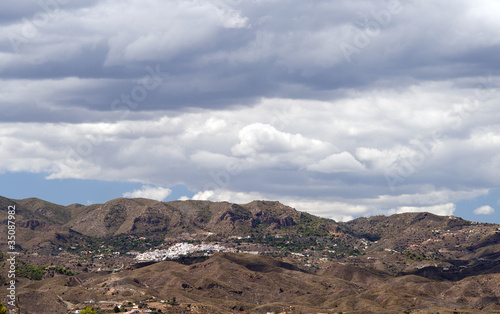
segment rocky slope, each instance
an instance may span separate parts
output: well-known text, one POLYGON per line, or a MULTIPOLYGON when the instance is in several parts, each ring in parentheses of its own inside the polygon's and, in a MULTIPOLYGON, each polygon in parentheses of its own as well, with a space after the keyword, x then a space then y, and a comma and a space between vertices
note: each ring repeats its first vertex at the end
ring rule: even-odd
MULTIPOLYGON (((27 228, 33 231, 45 231, 72 230, 85 235, 96 237, 110 236, 124 234, 133 234, 143 236, 173 235, 189 232, 211 232, 223 235, 241 235, 257 230, 266 232, 288 227, 293 227, 305 219, 318 224, 322 224, 329 229, 334 230, 337 224, 332 220, 317 217, 297 211, 278 202, 268 201, 256 201, 242 205, 225 202, 216 203, 207 201, 184 201, 162 202, 146 199, 116 199, 103 204, 98 204, 86 206, 76 204, 68 206, 54 204, 37 199, 11 200, 4 198, 0 198, 1 207, 16 206, 17 212, 17 219, 22 223, 21 227, 27 228)), ((3 210, 0 219, 5 220, 7 216, 3 210)))

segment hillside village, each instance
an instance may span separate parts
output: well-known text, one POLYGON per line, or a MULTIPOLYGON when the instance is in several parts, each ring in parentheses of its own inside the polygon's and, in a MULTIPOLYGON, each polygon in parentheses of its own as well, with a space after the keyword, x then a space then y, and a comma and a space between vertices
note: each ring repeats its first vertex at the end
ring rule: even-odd
POLYGON ((147 251, 143 253, 139 253, 135 258, 139 261, 159 261, 180 258, 178 257, 197 253, 202 252, 205 257, 211 255, 211 252, 229 252, 234 253, 237 251, 234 249, 226 248, 220 245, 208 244, 194 245, 187 243, 177 243, 166 250, 162 250, 156 249, 151 251, 147 251))

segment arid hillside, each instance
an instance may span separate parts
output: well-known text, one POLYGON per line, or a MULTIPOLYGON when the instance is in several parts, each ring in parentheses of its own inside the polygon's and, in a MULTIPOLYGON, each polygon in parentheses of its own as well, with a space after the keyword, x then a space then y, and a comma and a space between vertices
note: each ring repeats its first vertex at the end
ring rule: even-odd
MULTIPOLYGON (((402 313, 500 313, 500 225, 477 223, 450 216, 439 216, 428 213, 409 213, 356 219, 345 223, 313 216, 274 201, 256 201, 246 204, 235 204, 226 202, 190 201, 161 202, 145 199, 116 199, 103 204, 62 206, 37 199, 13 200, 0 197, 0 207, 16 207, 17 294, 22 313, 66 313, 90 306, 104 313, 112 313, 118 305, 123 311, 136 307, 156 313, 201 313, 402 313), (145 252, 151 256, 182 243, 226 248, 233 253, 197 252, 174 258, 137 259, 138 254, 145 252)), ((0 232, 7 232, 6 211, 2 211, 0 232)), ((0 265, 7 267, 6 254, 1 254, 0 265)), ((5 271, 0 274, 0 280, 5 284, 8 278, 5 271)))
POLYGON ((350 266, 334 261, 326 268, 316 273, 299 267, 286 260, 245 254, 219 253, 200 263, 186 265, 175 262, 161 262, 134 270, 127 270, 117 273, 102 273, 77 275, 68 279, 60 276, 26 284, 22 289, 19 300, 25 303, 27 312, 35 313, 40 308, 51 309, 56 313, 65 313, 65 304, 58 300, 64 300, 73 304, 82 303, 91 300, 101 304, 120 304, 130 301, 138 304, 142 302, 168 313, 235 313, 265 313, 269 312, 302 313, 397 313, 412 312, 434 309, 426 313, 451 313, 449 309, 459 309, 463 313, 491 313, 500 310, 500 274, 496 273, 468 277, 458 281, 432 280, 417 275, 394 276, 361 267, 350 266), (175 299, 177 304, 173 305, 165 304, 160 301, 175 299))

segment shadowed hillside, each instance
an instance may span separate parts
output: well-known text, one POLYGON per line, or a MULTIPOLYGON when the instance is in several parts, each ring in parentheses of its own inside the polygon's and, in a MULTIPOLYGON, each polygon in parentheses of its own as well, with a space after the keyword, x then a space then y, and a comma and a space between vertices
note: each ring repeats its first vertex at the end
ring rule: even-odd
MULTIPOLYGON (((394 277, 390 275, 335 263, 319 274, 311 273, 285 261, 262 256, 223 253, 215 255, 203 262, 192 265, 184 265, 174 262, 162 262, 139 269, 110 274, 88 275, 79 275, 73 278, 67 286, 57 277, 26 285, 20 298, 34 297, 40 290, 50 300, 55 300, 58 295, 64 295, 64 299, 72 303, 82 303, 87 300, 120 302, 127 300, 139 301, 145 299, 152 303, 156 300, 176 298, 177 305, 164 307, 174 314, 176 310, 196 313, 231 313, 235 311, 249 313, 279 312, 292 309, 291 313, 337 313, 341 311, 352 313, 400 313, 431 308, 446 308, 469 308, 468 313, 474 313, 473 307, 484 309, 483 313, 493 310, 500 310, 500 304, 497 296, 500 278, 498 274, 488 277, 482 276, 453 283, 449 282, 439 282, 416 276, 402 276, 394 277)), ((39 298, 27 308, 34 310, 46 302, 39 298)))

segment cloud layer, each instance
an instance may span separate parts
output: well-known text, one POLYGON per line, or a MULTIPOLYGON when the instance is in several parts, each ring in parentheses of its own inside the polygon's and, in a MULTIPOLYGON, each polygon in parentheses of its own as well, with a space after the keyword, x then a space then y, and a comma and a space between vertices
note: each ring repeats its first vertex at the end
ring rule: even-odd
POLYGON ((15 8, 1 3, 0 48, 0 172, 47 172, 50 179, 70 178, 141 182, 146 186, 125 196, 164 199, 170 193, 168 188, 181 183, 196 193, 195 197, 238 202, 259 198, 275 199, 324 216, 341 219, 363 215, 425 210, 451 215, 458 201, 483 195, 500 186, 500 122, 499 21, 495 14, 498 2, 440 1, 432 4, 409 1, 316 1, 312 2, 215 0, 205 1, 114 0, 82 2, 57 0, 45 7, 34 0, 15 8))

